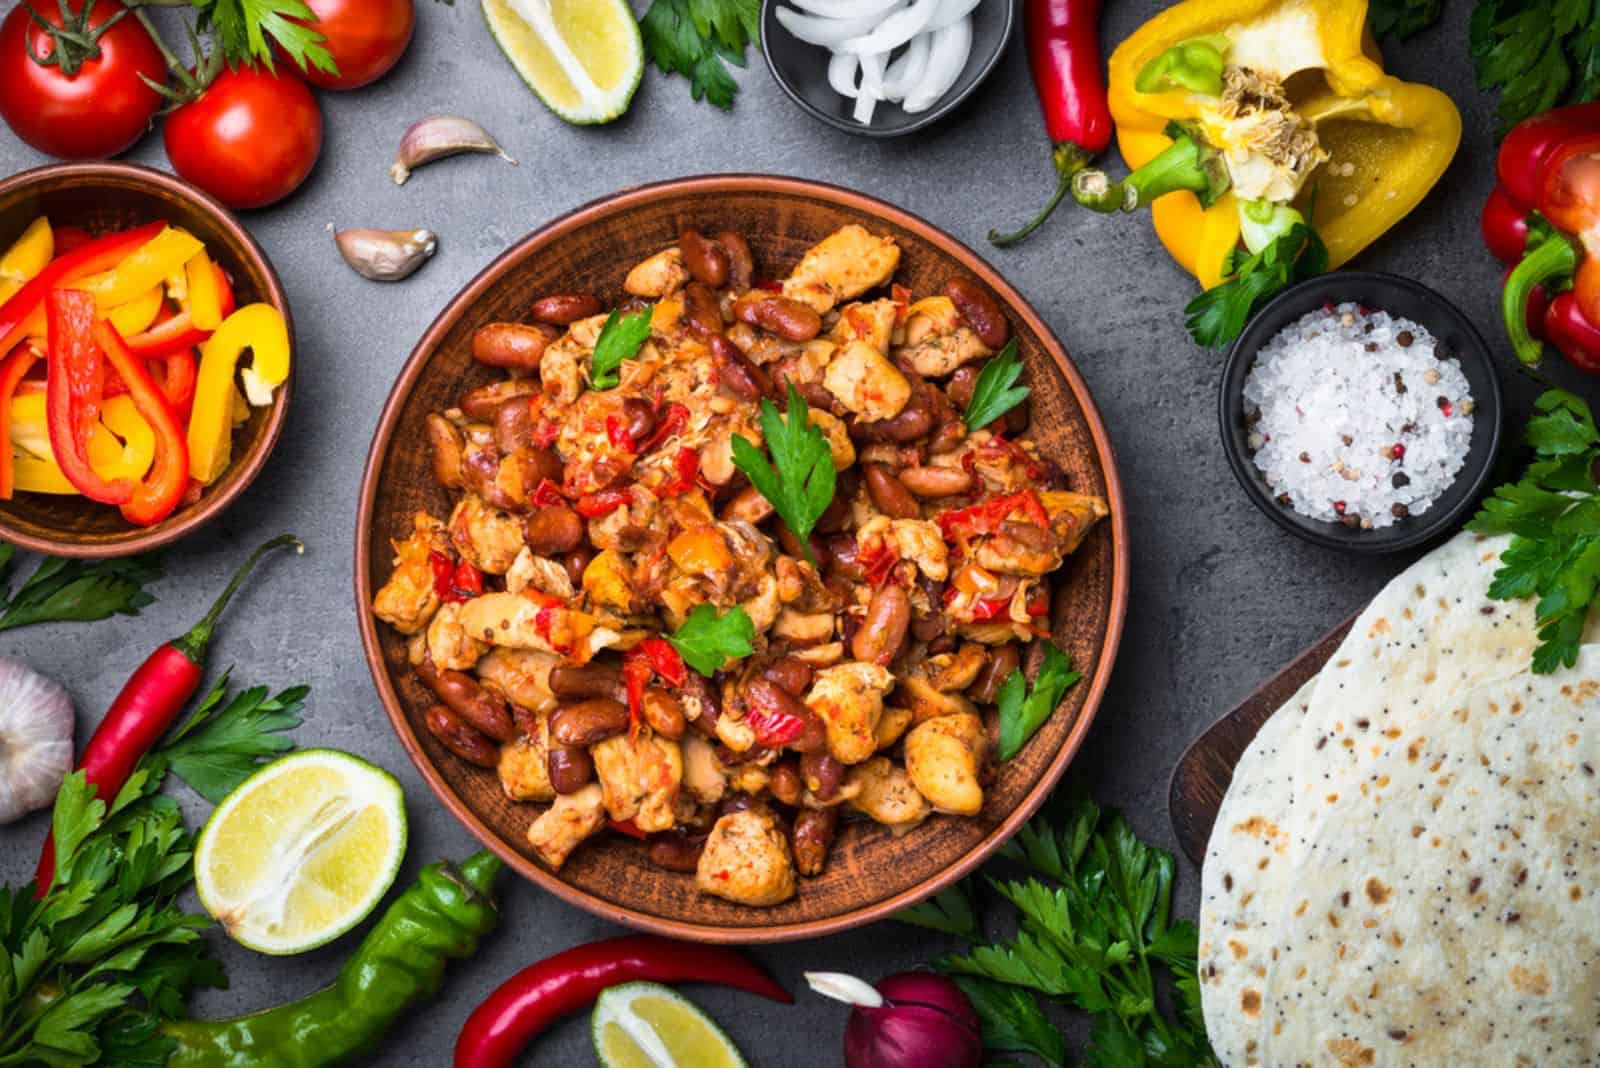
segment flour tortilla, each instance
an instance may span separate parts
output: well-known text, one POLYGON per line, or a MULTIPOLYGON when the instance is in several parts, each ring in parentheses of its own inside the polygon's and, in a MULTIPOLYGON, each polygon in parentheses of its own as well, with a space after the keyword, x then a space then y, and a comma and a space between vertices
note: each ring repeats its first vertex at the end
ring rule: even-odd
POLYGON ((1600 648, 1588 647, 1573 670, 1547 676, 1524 674, 1486 684, 1431 706, 1407 722, 1405 736, 1370 760, 1361 785, 1321 812, 1296 866, 1286 913, 1274 931, 1280 948, 1268 973, 1268 1021, 1262 1033, 1262 1064, 1350 1068, 1362 1065, 1594 1065, 1600 1057, 1600 648))
POLYGON ((1199 969, 1207 1032, 1214 1050, 1224 1065, 1256 1064, 1258 1029, 1256 1018, 1240 1011, 1241 1002, 1260 1003, 1270 960, 1273 924, 1287 892, 1290 867, 1288 822, 1295 799, 1293 765, 1283 758, 1303 721, 1317 680, 1313 678, 1265 722, 1238 762, 1212 831, 1202 869, 1202 898, 1199 933, 1199 969))

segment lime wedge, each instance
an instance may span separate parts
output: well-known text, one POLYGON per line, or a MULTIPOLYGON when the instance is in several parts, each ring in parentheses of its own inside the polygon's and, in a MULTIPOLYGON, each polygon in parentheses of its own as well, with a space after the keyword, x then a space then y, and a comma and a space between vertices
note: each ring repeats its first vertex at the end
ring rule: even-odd
POLYGON ((234 940, 259 952, 276 955, 299 953, 327 943, 356 925, 373 910, 394 880, 406 849, 407 829, 401 786, 386 772, 350 755, 332 750, 306 750, 290 754, 262 768, 230 793, 215 810, 198 837, 194 860, 196 886, 203 906, 234 940))
POLYGON ((626 111, 643 74, 644 57, 639 28, 624 0, 481 0, 489 30, 515 69, 546 105, 565 121, 575 124, 595 124, 613 121, 626 111))
POLYGON ((603 1068, 746 1068, 746 1061, 726 1034, 694 1004, 669 987, 654 983, 634 982, 609 988, 598 997, 590 1024, 596 1053, 603 1068))

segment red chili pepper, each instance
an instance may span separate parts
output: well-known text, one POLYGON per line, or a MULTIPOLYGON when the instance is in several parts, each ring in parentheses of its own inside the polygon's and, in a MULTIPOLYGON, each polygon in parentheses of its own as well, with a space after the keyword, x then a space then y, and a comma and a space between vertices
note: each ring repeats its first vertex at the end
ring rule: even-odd
POLYGON ((455 1049, 455 1068, 511 1068, 526 1045, 558 1020, 588 1008, 605 988, 632 981, 667 983, 702 982, 734 988, 789 1005, 794 999, 763 969, 737 950, 675 941, 652 935, 628 935, 587 944, 556 954, 517 973, 498 988, 473 1012, 461 1030, 455 1049))
POLYGON ((627 490, 619 489, 615 490, 604 490, 579 497, 572 507, 586 518, 598 518, 606 515, 630 503, 631 497, 627 490))
POLYGON ((621 416, 613 414, 606 416, 605 422, 608 440, 615 447, 629 453, 637 452, 633 437, 626 422, 621 416))
POLYGON ((122 507, 134 498, 135 484, 131 479, 104 480, 93 468, 88 457, 88 439, 99 415, 105 380, 105 361, 93 335, 97 317, 95 297, 86 291, 61 289, 50 291, 46 305, 49 348, 47 363, 47 425, 53 456, 61 471, 75 489, 93 501, 122 507))
POLYGON ((25 340, 14 348, 0 363, 0 500, 10 500, 15 490, 13 457, 10 441, 11 400, 24 378, 39 358, 39 353, 30 342, 25 340))
MULTIPOLYGON (((232 597, 263 556, 274 549, 291 545, 299 549, 302 545, 293 535, 283 534, 263 544, 241 566, 206 615, 184 635, 159 647, 131 676, 86 745, 78 765, 101 799, 109 801, 116 796, 146 753, 162 737, 196 691, 201 680, 208 647, 219 619, 232 597)), ((37 897, 43 897, 53 881, 55 866, 54 840, 48 834, 35 875, 37 897)))
POLYGON ((64 255, 59 255, 0 307, 0 352, 7 352, 21 340, 34 313, 43 305, 50 292, 71 282, 111 269, 133 252, 156 236, 166 227, 166 223, 158 222, 96 239, 64 255))
POLYGON ((1021 229, 1008 235, 991 230, 988 240, 1003 248, 1026 238, 1048 218, 1069 191, 1073 176, 1107 148, 1113 131, 1106 80, 1099 49, 1099 24, 1103 0, 1024 0, 1024 23, 1027 52, 1048 135, 1053 143, 1052 161, 1058 176, 1058 187, 1043 211, 1021 229))

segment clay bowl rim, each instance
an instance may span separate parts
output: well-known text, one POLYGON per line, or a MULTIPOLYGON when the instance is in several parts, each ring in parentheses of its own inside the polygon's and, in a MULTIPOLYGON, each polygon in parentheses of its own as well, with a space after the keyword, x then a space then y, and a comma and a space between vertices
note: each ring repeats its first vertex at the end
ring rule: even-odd
POLYGON ((0 181, 0 199, 37 185, 42 196, 66 187, 95 186, 98 182, 115 181, 107 192, 122 193, 128 184, 156 196, 167 195, 190 203, 220 229, 231 249, 263 276, 267 288, 261 298, 281 311, 290 338, 290 369, 288 378, 277 390, 271 410, 243 456, 231 463, 224 488, 202 496, 197 504, 150 528, 132 527, 109 540, 86 543, 61 539, 78 535, 44 537, 22 532, 0 513, 0 538, 23 549, 61 557, 95 560, 120 558, 167 547, 215 519, 254 483, 278 443, 287 419, 297 363, 293 318, 282 283, 269 258, 236 217, 216 199, 169 174, 132 163, 108 161, 54 163, 23 171, 0 181))
POLYGON ((1125 502, 1110 437, 1082 377, 1049 326, 1014 287, 964 243, 918 216, 867 195, 822 182, 759 174, 724 174, 686 177, 631 187, 582 205, 535 230, 492 261, 438 315, 409 356, 388 396, 375 431, 363 474, 355 533, 354 592, 364 653, 385 711, 405 750, 430 789, 475 838, 526 879, 564 901, 601 918, 647 932, 703 943, 766 944, 822 937, 878 921, 949 886, 981 865, 1039 809, 1073 760, 1094 721, 1110 679, 1124 626, 1129 595, 1129 542, 1125 502), (652 199, 736 192, 804 197, 886 220, 925 239, 989 286, 1040 341, 1082 411, 1106 485, 1112 543, 1112 584, 1106 632, 1085 700, 1065 741, 1021 803, 974 847, 936 875, 894 895, 830 917, 782 924, 705 925, 651 914, 597 899, 519 853, 483 822, 447 784, 420 745, 388 673, 370 606, 371 533, 379 476, 405 404, 441 340, 473 304, 525 258, 595 221, 626 212, 652 199))

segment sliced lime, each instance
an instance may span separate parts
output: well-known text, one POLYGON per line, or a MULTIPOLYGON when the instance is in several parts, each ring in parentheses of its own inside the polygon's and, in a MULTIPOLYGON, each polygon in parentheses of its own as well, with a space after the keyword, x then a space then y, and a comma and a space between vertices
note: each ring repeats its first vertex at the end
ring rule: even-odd
POLYGON ((667 986, 639 981, 608 988, 597 1000, 590 1024, 596 1053, 603 1068, 746 1068, 746 1062, 727 1034, 692 1002, 667 986))
POLYGON ((482 0, 483 12, 492 35, 521 77, 546 105, 565 121, 575 124, 595 124, 613 121, 626 111, 643 74, 644 54, 639 28, 624 0, 482 0))

